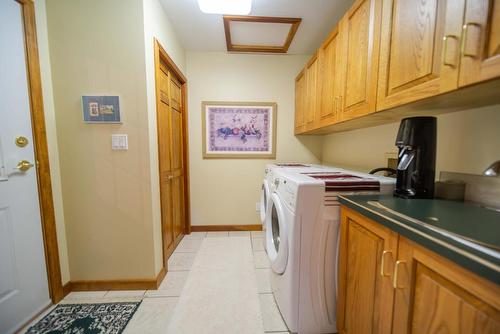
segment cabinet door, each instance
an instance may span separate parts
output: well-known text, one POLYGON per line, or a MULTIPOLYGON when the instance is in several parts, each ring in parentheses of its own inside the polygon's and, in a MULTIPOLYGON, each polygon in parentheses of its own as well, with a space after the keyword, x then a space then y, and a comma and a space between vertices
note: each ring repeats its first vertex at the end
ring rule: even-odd
POLYGON ((500 76, 500 0, 478 0, 476 1, 467 1, 463 28, 461 58, 460 78, 459 85, 463 86, 500 76))
POLYGON ((342 74, 342 67, 340 61, 340 44, 339 40, 340 38, 339 29, 336 27, 329 36, 320 48, 319 53, 320 68, 319 72, 320 92, 320 105, 318 119, 320 127, 331 125, 338 119, 338 115, 339 101, 342 94, 341 89, 341 84, 343 79, 342 74))
POLYGON ((398 260, 395 265, 394 281, 395 293, 393 333, 416 333, 476 333, 487 334, 500 333, 500 287, 469 272, 455 264, 400 236, 398 255, 398 260))
POLYGON ((295 134, 299 134, 303 132, 305 123, 304 114, 304 106, 306 98, 305 93, 305 79, 306 81, 305 73, 305 69, 298 74, 295 80, 295 134))
POLYGON ((341 116, 341 120, 346 120, 374 112, 376 105, 379 48, 380 36, 381 0, 358 0, 351 8, 341 22, 341 31, 343 43, 342 51, 343 49, 342 59, 345 70, 345 79, 343 83, 344 87, 340 102, 342 110, 341 116))
POLYGON ((338 329, 342 333, 362 334, 381 333, 391 333, 393 297, 394 291, 392 287, 392 274, 393 264, 397 254, 398 235, 389 229, 362 216, 349 209, 342 207, 341 214, 341 229, 339 261, 338 307, 337 320, 338 329))
POLYGON ((307 92, 306 97, 305 124, 306 130, 310 130, 315 128, 316 122, 317 108, 319 107, 318 98, 319 97, 318 90, 318 71, 319 63, 318 56, 314 55, 308 63, 306 67, 306 88, 307 92))
POLYGON ((377 110, 381 110, 393 107, 456 89, 458 85, 459 65, 459 56, 462 20, 465 0, 432 0, 420 1, 384 0, 382 20, 377 110))

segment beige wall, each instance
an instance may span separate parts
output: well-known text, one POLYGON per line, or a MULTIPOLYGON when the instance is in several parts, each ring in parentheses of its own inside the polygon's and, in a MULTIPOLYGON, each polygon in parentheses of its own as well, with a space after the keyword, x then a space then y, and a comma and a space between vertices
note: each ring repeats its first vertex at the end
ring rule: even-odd
POLYGON ((154 45, 153 40, 156 38, 182 72, 185 73, 186 61, 185 51, 177 37, 175 32, 159 1, 157 0, 143 0, 144 14, 144 22, 146 74, 147 94, 147 102, 149 141, 150 169, 151 180, 152 213, 154 237, 155 269, 157 273, 161 270, 163 263, 160 200, 157 134, 156 111, 155 67, 154 52, 154 45))
POLYGON ((276 161, 299 161, 316 163, 321 160, 321 138, 310 137, 296 138, 293 134, 294 110, 294 78, 308 58, 307 56, 256 55, 217 53, 203 53, 187 52, 187 59, 189 127, 191 202, 192 225, 217 225, 256 224, 260 223, 255 207, 260 195, 260 190, 265 164, 274 161, 261 159, 214 159, 206 160, 202 159, 202 149, 201 101, 264 101, 277 102, 277 152, 276 161))
POLYGON ((155 276, 151 194, 151 178, 149 164, 149 149, 144 46, 143 6, 142 0, 71 0, 47 0, 47 9, 50 51, 64 204, 64 208, 71 280, 131 278, 151 278, 155 276), (119 96, 123 124, 86 124, 82 121, 81 96, 87 94, 106 94, 119 96), (129 137, 129 151, 111 151, 110 136, 114 133, 126 133, 129 137))
POLYGON ((64 220, 63 203, 59 159, 59 155, 57 141, 56 124, 50 63, 50 56, 48 38, 45 0, 35 0, 35 9, 37 32, 37 36, 43 95, 48 149, 49 151, 49 160, 51 172, 52 187, 53 197, 59 253, 61 270, 61 276, 63 284, 67 283, 70 279, 66 234, 64 220))
MULTIPOLYGON (((445 114, 438 116, 438 125, 436 174, 437 178, 440 171, 450 171, 480 174, 492 162, 500 159, 500 105, 495 105, 482 108, 445 114)), ((323 148, 323 163, 367 171, 375 167, 386 166, 385 152, 397 152, 394 143, 399 123, 391 124, 329 135, 324 137, 323 148)))

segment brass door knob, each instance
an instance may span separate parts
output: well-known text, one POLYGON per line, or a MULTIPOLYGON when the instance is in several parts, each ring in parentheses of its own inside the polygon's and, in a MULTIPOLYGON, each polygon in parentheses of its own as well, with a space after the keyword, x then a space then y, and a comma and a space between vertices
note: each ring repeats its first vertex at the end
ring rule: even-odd
POLYGON ((17 146, 22 148, 27 146, 29 142, 29 141, 26 137, 22 136, 18 136, 17 138, 16 136, 15 142, 17 146))
POLYGON ((16 167, 19 171, 24 172, 28 171, 31 168, 35 165, 26 160, 21 160, 17 165, 16 167))

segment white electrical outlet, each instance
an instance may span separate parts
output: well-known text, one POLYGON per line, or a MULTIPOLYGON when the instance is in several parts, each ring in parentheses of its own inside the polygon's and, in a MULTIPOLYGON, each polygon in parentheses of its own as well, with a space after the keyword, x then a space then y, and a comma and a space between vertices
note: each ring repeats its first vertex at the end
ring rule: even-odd
POLYGON ((255 204, 255 208, 258 213, 260 210, 260 202, 258 202, 255 204))

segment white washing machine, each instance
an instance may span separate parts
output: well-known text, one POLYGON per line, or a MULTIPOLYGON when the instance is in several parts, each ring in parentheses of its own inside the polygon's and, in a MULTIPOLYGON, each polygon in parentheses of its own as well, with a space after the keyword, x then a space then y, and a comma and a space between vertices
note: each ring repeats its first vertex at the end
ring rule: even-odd
POLYGON ((332 333, 337 332, 336 323, 337 256, 340 219, 339 204, 337 200, 338 193, 390 193, 394 187, 395 179, 342 170, 330 171, 293 171, 280 169, 275 171, 275 181, 277 186, 272 194, 266 221, 268 228, 266 232, 266 248, 271 264, 271 285, 279 308, 287 325, 292 332, 303 334, 332 333))
POLYGON ((274 169, 298 170, 299 171, 304 170, 308 170, 312 168, 318 168, 317 165, 298 163, 274 163, 272 164, 267 164, 264 171, 265 173, 263 182, 261 190, 260 207, 260 212, 261 222, 263 225, 263 229, 265 229, 264 223, 268 205, 270 201, 271 194, 274 189, 274 169))
MULTIPOLYGON (((264 179, 261 187, 260 208, 260 216, 262 225, 262 229, 266 237, 266 228, 267 230, 266 221, 267 209, 271 201, 271 195, 275 188, 276 187, 274 173, 275 170, 287 170, 300 172, 304 172, 308 171, 313 172, 318 172, 328 170, 334 171, 335 170, 340 170, 342 169, 325 166, 313 164, 297 163, 280 163, 268 164, 266 165, 264 179)), ((264 238, 264 245, 268 244, 266 238, 264 238)))

